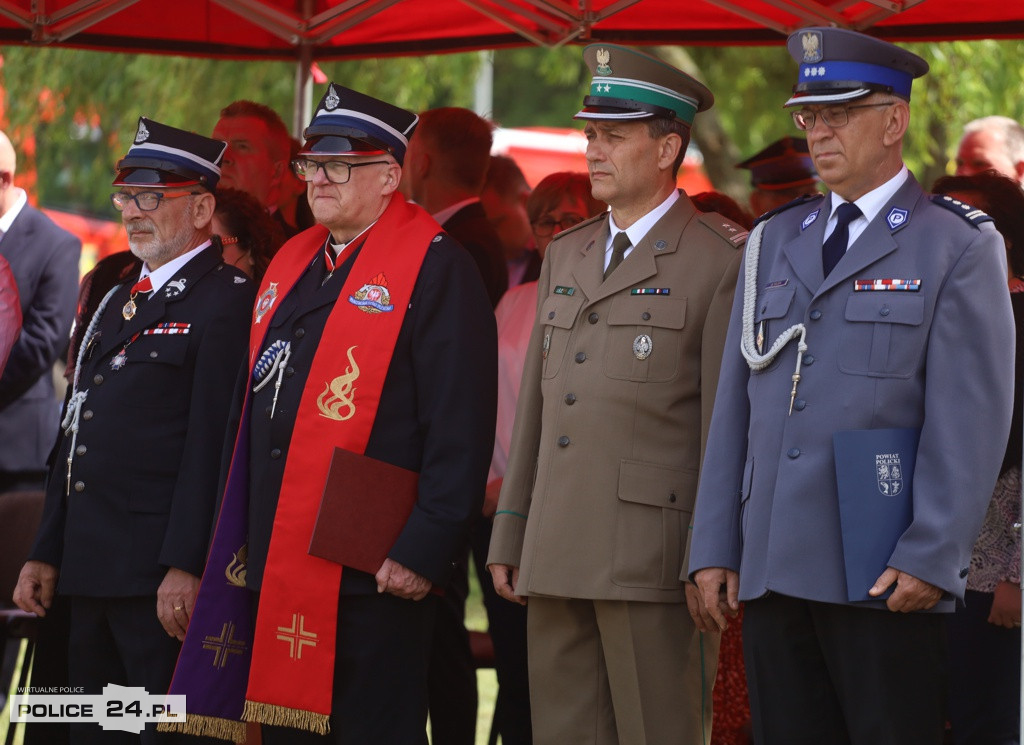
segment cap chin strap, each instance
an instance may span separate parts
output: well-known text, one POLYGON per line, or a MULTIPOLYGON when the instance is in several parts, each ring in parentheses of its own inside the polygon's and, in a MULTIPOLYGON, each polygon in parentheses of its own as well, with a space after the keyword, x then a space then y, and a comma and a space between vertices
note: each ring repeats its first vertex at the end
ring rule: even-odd
POLYGON ((807 350, 805 325, 801 323, 793 325, 779 335, 765 354, 760 354, 755 339, 754 326, 754 316, 757 303, 757 277, 762 234, 765 226, 771 220, 757 224, 747 238, 744 277, 741 346, 741 351, 751 371, 759 371, 770 365, 781 351, 790 341, 799 336, 795 370, 792 376, 793 384, 790 399, 789 414, 791 414, 799 381, 803 353, 807 350))

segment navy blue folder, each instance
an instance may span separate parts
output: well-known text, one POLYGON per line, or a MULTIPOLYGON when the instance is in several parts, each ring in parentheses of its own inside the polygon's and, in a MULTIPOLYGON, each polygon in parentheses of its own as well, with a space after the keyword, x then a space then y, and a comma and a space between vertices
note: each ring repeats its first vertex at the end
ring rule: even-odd
POLYGON ((913 475, 920 432, 918 428, 890 428, 882 429, 841 431, 834 434, 834 449, 848 600, 852 601, 873 600, 867 593, 885 569, 898 541, 913 519, 913 475))

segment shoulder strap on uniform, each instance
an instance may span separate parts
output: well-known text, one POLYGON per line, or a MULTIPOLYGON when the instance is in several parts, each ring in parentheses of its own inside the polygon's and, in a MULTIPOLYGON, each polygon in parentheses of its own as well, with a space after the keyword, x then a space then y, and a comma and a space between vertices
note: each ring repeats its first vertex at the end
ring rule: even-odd
POLYGON ((745 228, 717 212, 700 212, 696 215, 700 221, 736 248, 742 247, 749 233, 745 228))
POLYGON ((995 221, 987 213, 955 198, 949 195, 932 195, 930 200, 934 203, 951 211, 976 227, 980 227, 983 223, 995 221))
POLYGON ((776 214, 780 213, 793 207, 824 198, 824 194, 805 194, 781 206, 767 212, 761 215, 755 219, 754 226, 769 219, 776 214))

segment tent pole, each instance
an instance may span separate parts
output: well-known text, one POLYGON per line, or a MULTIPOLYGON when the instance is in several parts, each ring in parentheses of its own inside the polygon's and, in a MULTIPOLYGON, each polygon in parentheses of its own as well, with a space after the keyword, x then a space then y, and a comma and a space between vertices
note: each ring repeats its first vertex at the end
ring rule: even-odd
POLYGON ((480 65, 474 85, 474 110, 481 118, 493 119, 493 50, 481 50, 478 54, 480 61, 480 65))
POLYGON ((311 118, 312 110, 312 79, 311 75, 312 55, 312 49, 310 45, 302 42, 297 49, 298 54, 296 62, 292 126, 292 134, 301 140, 302 131, 311 118))

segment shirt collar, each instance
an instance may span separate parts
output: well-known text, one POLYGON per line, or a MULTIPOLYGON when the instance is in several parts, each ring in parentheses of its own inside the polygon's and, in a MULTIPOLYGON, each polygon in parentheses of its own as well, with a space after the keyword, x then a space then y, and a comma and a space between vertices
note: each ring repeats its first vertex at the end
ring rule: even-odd
POLYGON ((26 193, 23 189, 18 188, 19 194, 14 204, 11 208, 0 217, 0 230, 4 233, 9 231, 14 221, 28 201, 26 193))
POLYGON ((150 271, 144 262, 139 277, 139 281, 147 276, 151 278, 152 288, 154 293, 169 281, 193 258, 203 250, 211 245, 211 241, 207 240, 199 246, 184 253, 168 262, 155 270, 150 271))
MULTIPOLYGON (((633 247, 637 246, 650 230, 668 211, 679 198, 678 189, 673 188, 665 200, 654 209, 642 217, 625 230, 633 247)), ((613 217, 609 214, 609 237, 606 250, 610 250, 614 236, 623 230, 616 225, 613 217)))
MULTIPOLYGON (((874 218, 890 201, 895 194, 903 185, 909 175, 908 168, 904 164, 899 172, 891 179, 862 196, 854 202, 861 211, 865 220, 865 224, 870 223, 874 218)), ((846 201, 834 192, 831 192, 831 210, 830 219, 833 223, 836 219, 835 213, 838 206, 846 201)))
POLYGON ((437 222, 442 225, 459 211, 465 207, 481 201, 479 197, 472 197, 458 202, 443 209, 431 215, 437 222))

